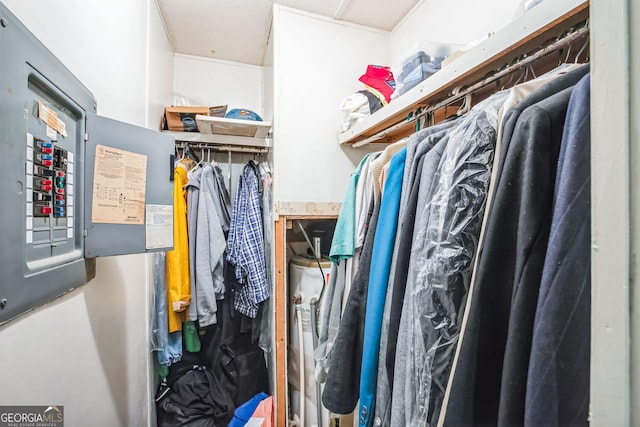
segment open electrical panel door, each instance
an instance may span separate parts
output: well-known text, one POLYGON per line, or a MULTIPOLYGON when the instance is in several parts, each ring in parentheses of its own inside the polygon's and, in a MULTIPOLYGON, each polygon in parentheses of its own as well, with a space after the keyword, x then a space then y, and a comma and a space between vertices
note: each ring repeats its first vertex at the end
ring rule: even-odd
POLYGON ((174 138, 169 135, 88 113, 87 118, 87 139, 85 147, 85 157, 86 163, 84 209, 86 234, 84 240, 86 257, 109 256, 171 249, 173 245, 173 201, 169 159, 174 150, 174 138))
POLYGON ((0 214, 3 224, 0 240, 0 324, 13 318, 87 282, 95 276, 95 257, 173 249, 172 227, 173 209, 172 184, 169 179, 169 157, 173 153, 174 142, 171 136, 95 115, 96 103, 92 93, 0 2, 0 169, 4 176, 0 188, 0 214))

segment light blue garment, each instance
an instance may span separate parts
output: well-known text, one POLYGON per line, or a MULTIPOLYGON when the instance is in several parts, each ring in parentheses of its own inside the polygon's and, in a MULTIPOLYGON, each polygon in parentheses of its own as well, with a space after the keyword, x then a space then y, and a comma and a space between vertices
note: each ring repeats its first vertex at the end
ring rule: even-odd
POLYGON ((355 250, 355 200, 357 183, 363 166, 369 155, 368 153, 361 161, 356 169, 351 175, 336 224, 330 252, 330 258, 336 265, 341 260, 350 258, 354 256, 355 250))
POLYGON ((378 226, 376 229, 371 262, 366 308, 363 349, 360 384, 360 409, 359 423, 360 427, 371 426, 374 416, 379 347, 385 299, 397 227, 404 170, 407 151, 406 147, 396 153, 391 160, 381 203, 378 226))
POLYGON ((154 348, 157 352, 158 362, 164 366, 168 366, 181 360, 182 356, 182 332, 178 331, 170 334, 168 324, 168 313, 167 311, 168 301, 165 262, 166 253, 160 252, 153 255, 153 274, 155 297, 155 315, 153 337, 154 343, 154 348))

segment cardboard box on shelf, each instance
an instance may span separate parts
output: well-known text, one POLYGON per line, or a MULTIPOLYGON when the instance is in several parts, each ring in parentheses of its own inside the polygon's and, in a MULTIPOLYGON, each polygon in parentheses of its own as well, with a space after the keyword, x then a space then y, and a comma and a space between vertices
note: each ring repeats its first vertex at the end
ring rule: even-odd
POLYGON ((162 120, 162 129, 165 130, 175 131, 198 132, 197 123, 194 116, 201 115, 209 116, 209 107, 187 106, 181 106, 179 107, 166 107, 164 113, 162 120))
POLYGON ((214 117, 225 117, 225 115, 227 111, 227 105, 219 105, 221 106, 217 106, 209 107, 209 116, 214 117))

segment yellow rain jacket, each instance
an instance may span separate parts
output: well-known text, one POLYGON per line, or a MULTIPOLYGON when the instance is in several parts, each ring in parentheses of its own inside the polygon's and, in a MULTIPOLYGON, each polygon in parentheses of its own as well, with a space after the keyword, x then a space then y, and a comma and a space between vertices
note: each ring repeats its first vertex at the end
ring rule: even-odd
POLYGON ((187 310, 191 298, 190 291, 189 256, 187 225, 187 209, 186 198, 187 194, 185 188, 188 180, 185 165, 178 164, 174 171, 174 186, 173 190, 174 202, 174 250, 167 252, 168 319, 170 333, 181 330, 183 321, 187 321, 187 310))

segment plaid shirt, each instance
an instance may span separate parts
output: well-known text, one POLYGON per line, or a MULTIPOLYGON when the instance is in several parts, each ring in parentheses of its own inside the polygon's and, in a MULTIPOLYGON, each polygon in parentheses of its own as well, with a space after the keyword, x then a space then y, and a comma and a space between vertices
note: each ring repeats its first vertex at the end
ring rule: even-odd
POLYGON ((245 315, 253 318, 257 316, 258 304, 269 298, 269 289, 266 277, 266 272, 260 200, 259 179, 253 166, 249 163, 244 168, 239 181, 237 193, 232 210, 227 251, 227 260, 235 266, 235 275, 240 285, 239 289, 235 292, 234 306, 236 310, 245 315))

